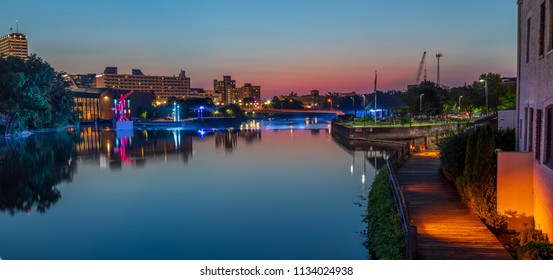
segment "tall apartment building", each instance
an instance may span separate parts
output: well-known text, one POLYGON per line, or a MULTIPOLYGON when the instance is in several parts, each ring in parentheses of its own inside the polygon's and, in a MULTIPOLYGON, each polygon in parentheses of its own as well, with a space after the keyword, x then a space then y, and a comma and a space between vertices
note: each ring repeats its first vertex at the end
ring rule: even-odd
POLYGON ((237 88, 236 87, 236 83, 235 80, 232 80, 231 76, 225 75, 227 76, 223 76, 223 80, 222 81, 214 80, 214 91, 217 93, 221 93, 222 95, 222 102, 226 104, 233 103, 236 99, 234 95, 233 97, 233 89, 237 88))
POLYGON ((12 33, 4 36, 0 38, 0 56, 18 56, 24 59, 28 59, 28 43, 26 35, 21 33, 12 33))
POLYGON ((260 100, 261 87, 259 86, 254 86, 253 87, 251 83, 245 83, 243 87, 235 88, 232 91, 233 102, 235 100, 239 101, 245 99, 243 98, 249 97, 254 99, 258 101, 260 100))
POLYGON ((503 214, 503 210, 510 209, 525 217, 533 217, 535 228, 542 230, 549 235, 551 241, 553 234, 553 64, 553 0, 518 0, 518 58, 517 110, 517 123, 516 128, 518 153, 498 153, 498 210, 503 214), (501 166, 511 167, 507 172, 502 172, 501 166), (503 192, 503 187, 508 187, 509 192, 503 192), (519 160, 509 157, 519 157, 519 160))
POLYGON ((133 90, 143 92, 152 92, 156 97, 156 99, 166 99, 170 97, 185 98, 191 94, 190 85, 190 77, 186 77, 185 73, 182 69, 178 76, 158 76, 144 75, 140 69, 133 69, 133 74, 117 74, 117 67, 107 67, 103 74, 97 75, 93 83, 93 87, 98 88, 114 88, 126 90, 133 90))
POLYGON ((261 93, 261 86, 254 86, 250 83, 245 83, 243 87, 236 88, 236 81, 232 80, 231 76, 223 76, 223 81, 214 80, 214 93, 222 93, 222 102, 226 104, 239 103, 243 98, 250 97, 259 100, 261 93))

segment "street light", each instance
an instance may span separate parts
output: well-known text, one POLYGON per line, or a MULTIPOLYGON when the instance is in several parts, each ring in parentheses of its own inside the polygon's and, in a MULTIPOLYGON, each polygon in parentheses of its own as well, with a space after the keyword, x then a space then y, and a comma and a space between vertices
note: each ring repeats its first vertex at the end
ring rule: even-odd
POLYGON ((459 98, 458 107, 458 112, 460 113, 461 102, 461 98, 464 96, 460 96, 459 98))
POLYGON ((363 102, 363 106, 364 112, 363 117, 364 115, 364 123, 366 123, 366 118, 367 120, 366 113, 366 109, 365 100, 365 96, 366 95, 362 94, 363 102))
POLYGON ((486 106, 486 114, 487 116, 489 112, 488 111, 488 84, 486 79, 480 79, 479 82, 484 82, 485 84, 485 90, 486 106))
POLYGON ((351 96, 352 100, 352 106, 354 114, 354 119, 356 116, 355 103, 354 96, 351 96))
POLYGON ((329 110, 330 112, 332 109, 332 99, 330 98, 326 101, 328 101, 330 105, 329 110))
POLYGON ((419 114, 422 115, 422 98, 424 95, 425 94, 421 94, 419 100, 420 98, 420 105, 419 114))

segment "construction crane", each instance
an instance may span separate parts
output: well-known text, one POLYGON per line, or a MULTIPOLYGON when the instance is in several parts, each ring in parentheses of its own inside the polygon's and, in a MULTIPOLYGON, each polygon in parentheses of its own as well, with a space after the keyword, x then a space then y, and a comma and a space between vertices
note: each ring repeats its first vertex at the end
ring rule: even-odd
POLYGON ((423 54, 419 67, 417 74, 416 81, 416 85, 419 85, 420 83, 421 75, 424 67, 424 80, 426 81, 427 78, 426 73, 425 61, 426 57, 426 50, 423 54))
POLYGON ((444 56, 443 55, 442 53, 438 53, 436 54, 437 62, 437 85, 440 86, 440 58, 444 56))
POLYGON ((127 108, 125 100, 132 94, 133 94, 133 89, 125 94, 121 94, 119 100, 117 100, 115 107, 111 109, 114 111, 114 116, 116 120, 120 122, 124 121, 128 121, 128 118, 126 117, 125 110, 127 108))

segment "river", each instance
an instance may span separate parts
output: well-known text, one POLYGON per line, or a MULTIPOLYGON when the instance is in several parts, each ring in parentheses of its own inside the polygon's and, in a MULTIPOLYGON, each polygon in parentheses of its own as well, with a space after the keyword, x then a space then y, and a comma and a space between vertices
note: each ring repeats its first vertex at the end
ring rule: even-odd
POLYGON ((10 140, 0 144, 0 259, 108 259, 214 259, 219 260, 236 259, 267 260, 292 259, 368 259, 369 255, 364 245, 366 224, 362 221, 366 211, 366 197, 375 174, 375 164, 379 169, 383 161, 373 157, 383 149, 370 145, 355 149, 331 137, 329 122, 305 119, 290 121, 263 121, 244 124, 240 129, 191 131, 170 129, 142 130, 121 134, 105 128, 83 127, 62 132, 40 133, 21 140, 10 140))

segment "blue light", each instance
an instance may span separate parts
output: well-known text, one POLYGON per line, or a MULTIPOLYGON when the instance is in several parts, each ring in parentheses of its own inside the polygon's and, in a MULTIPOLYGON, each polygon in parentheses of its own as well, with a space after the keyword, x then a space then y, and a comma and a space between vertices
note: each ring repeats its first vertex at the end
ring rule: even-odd
POLYGON ((204 137, 206 133, 203 129, 201 129, 197 131, 199 134, 201 138, 205 138, 204 137))
POLYGON ((199 108, 200 110, 204 110, 206 108, 204 106, 200 106, 199 108))

